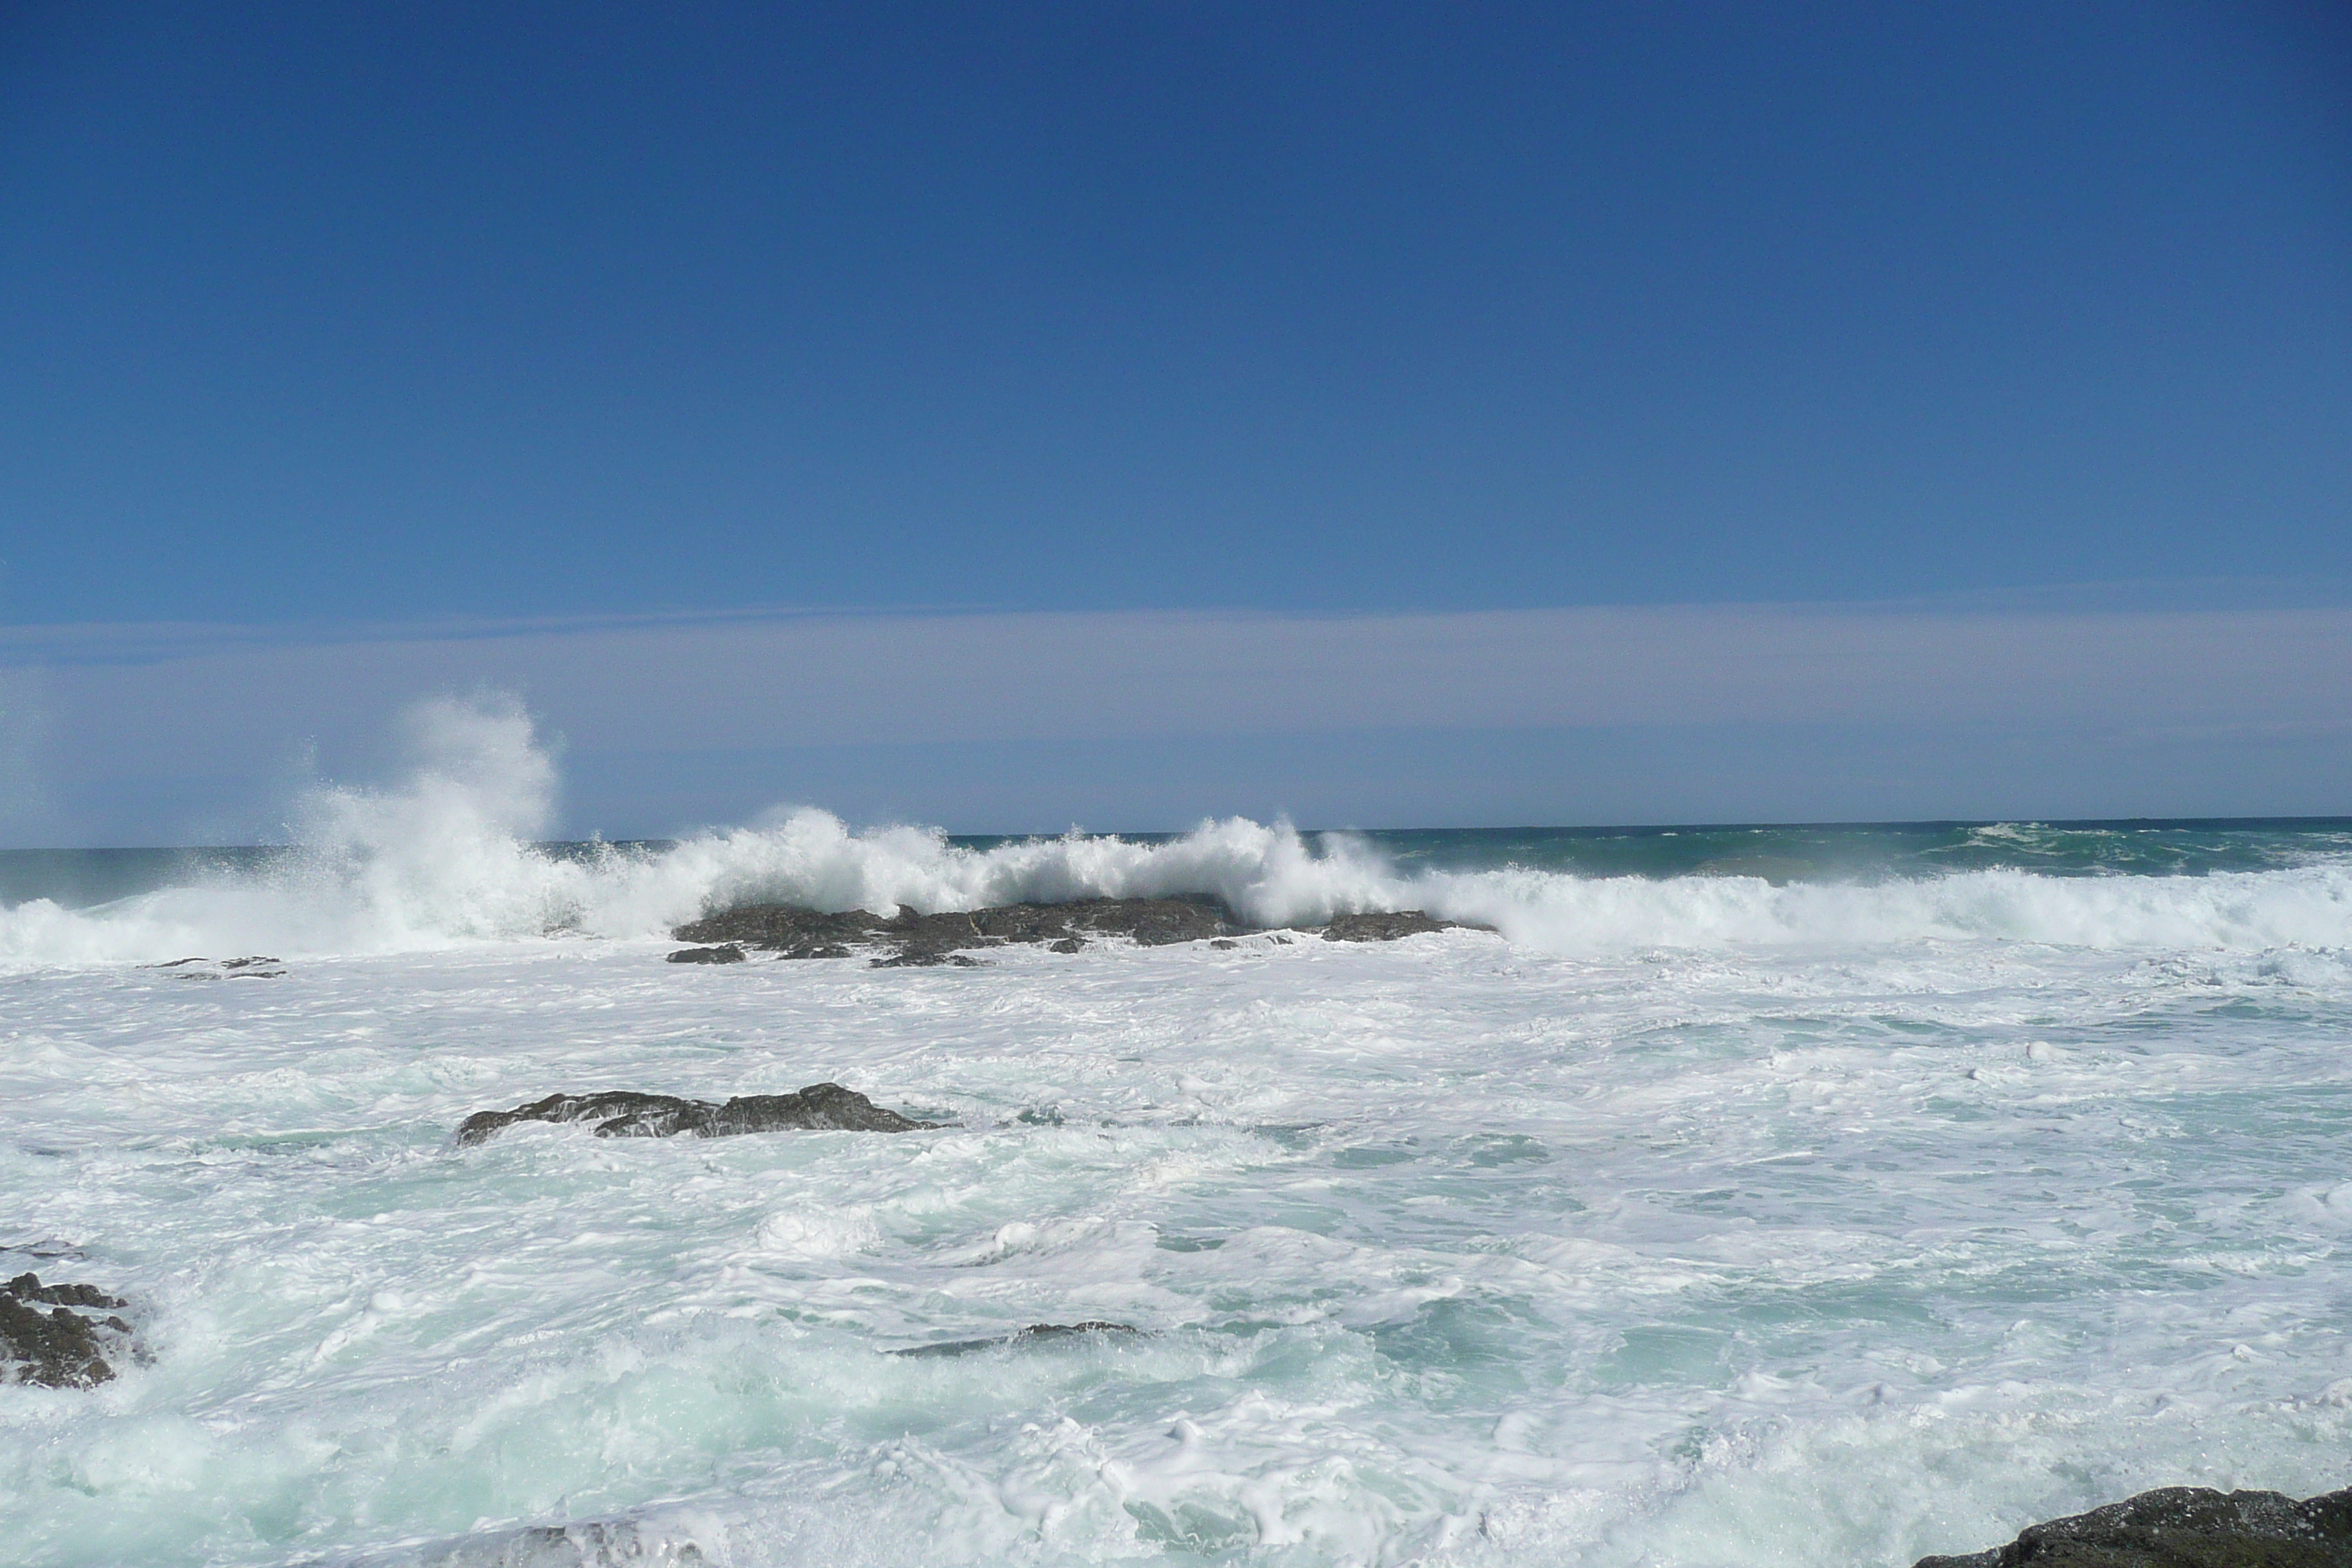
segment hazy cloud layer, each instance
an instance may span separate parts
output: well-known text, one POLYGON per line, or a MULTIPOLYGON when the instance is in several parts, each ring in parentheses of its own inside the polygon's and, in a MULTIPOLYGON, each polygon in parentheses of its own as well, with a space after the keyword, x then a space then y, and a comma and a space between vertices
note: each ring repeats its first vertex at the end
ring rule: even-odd
MULTIPOLYGON (((1139 811, 1165 815, 1164 761, 1171 742, 1220 747, 1228 772, 1325 735, 1558 732, 1662 735, 1627 752, 1655 757, 1653 797, 1701 805, 1669 756, 1706 756, 1716 817, 1769 815, 1768 801, 1742 809, 1742 756, 1767 773, 1759 734, 1815 732, 1832 752, 1867 735, 1912 737, 1949 737, 1964 754, 2053 735, 2116 759, 2114 804, 2070 800, 2076 810, 2200 809, 2137 805, 2130 756, 2158 747, 2192 772, 2237 750, 2258 773, 2209 809, 2347 810, 2330 793, 2352 731, 2352 609, 2332 608, 2031 612, 1738 605, 1306 617, 1226 614, 907 615, 679 620, 514 627, 415 627, 340 635, 172 626, 19 628, 0 635, 15 772, 37 775, 10 797, 47 803, 37 822, 20 808, 7 836, 135 832, 181 783, 175 816, 144 823, 147 837, 211 837, 247 819, 312 746, 327 767, 364 769, 396 710, 422 695, 489 688, 516 691, 570 749, 573 784, 625 818, 629 802, 598 793, 598 769, 645 775, 673 756, 709 806, 808 797, 800 774, 844 775, 804 760, 827 750, 894 749, 902 768, 948 767, 958 747, 1017 771, 1024 747, 1060 758, 1056 780, 973 792, 1031 827, 1120 809, 1122 754, 1161 777, 1126 792, 1139 811)), ((1828 790, 1851 813, 1900 816, 1938 809, 1895 780, 1878 805, 1828 790)), ((1460 817, 1442 769, 1424 766, 1423 820, 1460 817)), ((644 819, 603 821, 610 831, 659 831, 685 804, 646 799, 644 819)), ((1990 814, 2042 811, 2030 767, 1990 814)), ((1250 795, 1244 777, 1202 782, 1201 812, 1250 795)), ((913 792, 961 827, 950 789, 913 792)), ((1359 796, 1406 812, 1415 800, 1374 789, 1359 796)), ((1356 782, 1383 764, 1357 746, 1356 782)), ((1554 820, 1594 819, 1565 798, 1554 820)))

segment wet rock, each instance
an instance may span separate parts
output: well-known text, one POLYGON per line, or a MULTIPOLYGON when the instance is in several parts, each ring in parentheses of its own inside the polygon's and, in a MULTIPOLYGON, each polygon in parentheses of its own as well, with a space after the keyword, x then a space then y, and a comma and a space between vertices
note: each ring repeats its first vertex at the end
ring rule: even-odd
POLYGON ((69 1283, 44 1286, 34 1273, 23 1274, 0 1285, 0 1372, 14 1381, 53 1387, 90 1387, 116 1375, 105 1354, 111 1349, 118 1354, 131 1350, 131 1325, 110 1311, 128 1304, 87 1284, 69 1283), (75 1311, 74 1308, 93 1309, 110 1315, 75 1311))
POLYGON ((878 968, 951 966, 965 967, 981 967, 982 962, 961 952, 933 949, 909 948, 889 957, 877 957, 869 961, 869 967, 878 968))
POLYGON ((459 1145, 478 1144, 516 1121, 595 1122, 594 1134, 604 1137, 730 1136, 783 1130, 837 1130, 895 1132, 933 1128, 941 1124, 914 1120, 877 1106, 863 1095, 834 1083, 818 1083, 791 1094, 737 1097, 722 1103, 631 1091, 554 1095, 509 1110, 479 1112, 467 1118, 456 1132, 459 1145))
POLYGON ((871 942, 886 923, 882 918, 863 910, 829 913, 776 904, 752 904, 728 910, 676 928, 671 935, 682 942, 703 943, 731 943, 757 951, 773 951, 790 956, 815 956, 816 949, 839 948, 845 953, 849 944, 871 942))
POLYGON ((889 1353, 904 1357, 921 1358, 957 1356, 999 1347, 1014 1347, 1039 1342, 1104 1334, 1136 1336, 1141 1331, 1129 1325, 1104 1321, 1089 1321, 1067 1325, 1033 1324, 1009 1336, 945 1342, 906 1348, 889 1353))
POLYGON ((674 963, 722 964, 746 962, 746 952, 741 946, 732 943, 687 948, 673 952, 667 956, 666 962, 674 963))
MULTIPOLYGON (((1213 898, 1185 897, 1130 900, 1094 899, 1051 904, 1023 903, 973 910, 921 914, 906 909, 887 918, 859 910, 826 913, 774 904, 742 905, 676 928, 675 939, 768 952, 788 959, 846 957, 863 950, 874 967, 973 966, 978 961, 960 955, 970 951, 1015 944, 1044 945, 1055 952, 1076 953, 1096 940, 1122 936, 1147 947, 1198 941, 1230 949, 1235 937, 1263 933, 1213 898)), ((1319 930, 1327 942, 1373 942, 1454 929, 1491 931, 1493 927, 1438 919, 1418 910, 1337 916, 1319 930)), ((729 962, 689 958, 680 952, 676 962, 729 962)), ((1285 944, 1291 939, 1276 934, 1271 940, 1285 944)))
POLYGON ((1434 918, 1421 910, 1375 912, 1336 916, 1323 927, 1322 935, 1328 942, 1390 942, 1407 936, 1455 929, 1465 929, 1491 931, 1493 927, 1466 922, 1458 922, 1434 918))
POLYGON ((677 927, 672 934, 681 942, 734 944, 790 958, 845 957, 856 949, 879 950, 874 963, 880 967, 919 967, 975 962, 952 956, 962 952, 1011 944, 1045 945, 1060 953, 1079 952, 1092 940, 1122 935, 1146 947, 1234 935, 1251 929, 1215 900, 1187 898, 1129 900, 1094 899, 1051 904, 1023 903, 968 911, 920 913, 907 909, 887 918, 861 910, 826 913, 772 904, 744 905, 677 927))
POLYGON ((2030 1527, 2008 1545, 1969 1555, 1925 1557, 1916 1568, 2344 1568, 2352 1563, 2352 1489, 2299 1501, 2276 1492, 2170 1488, 2153 1490, 2092 1511, 2030 1527))

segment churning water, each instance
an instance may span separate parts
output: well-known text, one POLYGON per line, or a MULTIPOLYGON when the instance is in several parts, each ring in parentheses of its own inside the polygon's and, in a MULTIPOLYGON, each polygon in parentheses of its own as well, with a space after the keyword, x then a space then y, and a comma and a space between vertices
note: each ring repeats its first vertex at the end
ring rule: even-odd
POLYGON ((858 834, 816 811, 668 846, 541 847, 555 777, 520 713, 445 706, 425 717, 425 758, 404 787, 318 795, 294 850, 176 859, 28 858, 0 865, 0 1264, 129 1296, 152 1359, 91 1393, 0 1387, 0 1536, 28 1563, 1244 1563, 1893 1564, 2007 1540, 2021 1524, 2167 1482, 2321 1491, 2352 1479, 2352 824, 1314 836, 1235 820, 1172 839, 954 842, 908 829, 858 834), (1402 907, 1495 924, 1373 946, 1254 936, 1233 947, 1000 949, 980 969, 870 970, 859 960, 668 966, 668 925, 749 897, 879 909, 1207 892, 1265 925, 1402 907), (458 1150, 458 1120, 560 1089, 631 1088, 719 1099, 828 1079, 950 1129, 617 1142, 539 1123, 458 1150), (1087 1319, 1139 1328, 919 1358, 889 1352, 1087 1319), (142 964, 256 953, 284 960, 277 979, 142 964))

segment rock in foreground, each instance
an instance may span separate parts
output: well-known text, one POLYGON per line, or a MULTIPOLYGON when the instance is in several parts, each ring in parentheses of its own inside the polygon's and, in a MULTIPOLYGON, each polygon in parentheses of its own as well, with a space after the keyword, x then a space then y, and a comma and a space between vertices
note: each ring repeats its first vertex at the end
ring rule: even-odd
POLYGON ((87 1315, 71 1308, 120 1309, 127 1304, 88 1285, 70 1283, 44 1286, 34 1273, 23 1274, 0 1285, 0 1373, 17 1382, 53 1387, 89 1387, 111 1379, 115 1374, 103 1352, 130 1346, 131 1325, 120 1317, 87 1315))
POLYGON ((818 1083, 791 1094, 737 1097, 721 1103, 630 1091, 552 1095, 509 1110, 477 1112, 459 1125, 456 1139, 460 1145, 479 1144, 515 1121, 534 1121, 562 1123, 593 1121, 597 1137, 730 1136, 782 1130, 839 1130, 897 1132, 938 1127, 874 1105, 868 1098, 835 1083, 818 1083))
POLYGON ((2352 1489, 2297 1501, 2278 1492, 2171 1488, 2152 1490, 2086 1513, 2030 1527, 2009 1545, 1973 1554, 1924 1558, 1916 1568, 2021 1568, 2028 1564, 2057 1568, 2344 1568, 2352 1563, 2352 1489))

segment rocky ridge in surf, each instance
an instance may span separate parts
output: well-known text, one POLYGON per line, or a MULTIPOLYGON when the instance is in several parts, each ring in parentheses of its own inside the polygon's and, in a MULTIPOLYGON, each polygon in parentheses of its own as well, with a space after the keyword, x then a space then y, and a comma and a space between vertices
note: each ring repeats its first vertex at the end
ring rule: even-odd
POLYGON ((830 1082, 809 1085, 791 1094, 735 1097, 722 1103, 634 1091, 605 1091, 583 1094, 557 1093, 511 1110, 478 1112, 462 1121, 456 1135, 459 1145, 479 1144, 516 1121, 533 1121, 558 1123, 595 1121, 594 1134, 601 1137, 724 1137, 787 1130, 826 1130, 898 1132, 935 1128, 942 1124, 915 1120, 875 1105, 866 1096, 830 1082))
POLYGON ((670 963, 732 963, 726 952, 768 951, 783 959, 846 958, 865 952, 874 968, 974 963, 969 952, 1006 945, 1042 945, 1056 952, 1076 952, 1102 938, 1123 937, 1148 947, 1206 940, 1224 945, 1238 937, 1281 931, 1319 932, 1328 942, 1372 942, 1452 929, 1493 930, 1489 927, 1444 920, 1417 910, 1339 915, 1321 926, 1273 928, 1251 924, 1213 897, 1195 896, 1150 899, 1086 899, 1055 903, 1021 903, 969 910, 922 914, 904 907, 888 918, 860 910, 828 912, 777 903, 742 904, 674 928, 674 939, 705 945, 671 953, 670 963))
POLYGON ((2299 1501, 2277 1492, 2168 1487, 2084 1513, 2029 1527, 2011 1543, 1974 1554, 1924 1557, 1915 1568, 2022 1568, 2029 1563, 2055 1568, 2342 1568, 2352 1562, 2352 1488, 2299 1501))
POLYGON ((0 1284, 0 1372, 12 1381, 51 1387, 91 1387, 116 1375, 107 1352, 135 1353, 131 1323, 110 1312, 128 1304, 89 1285, 77 1283, 44 1284, 29 1271, 0 1284), (96 1309, 110 1315, 87 1314, 75 1309, 96 1309))

